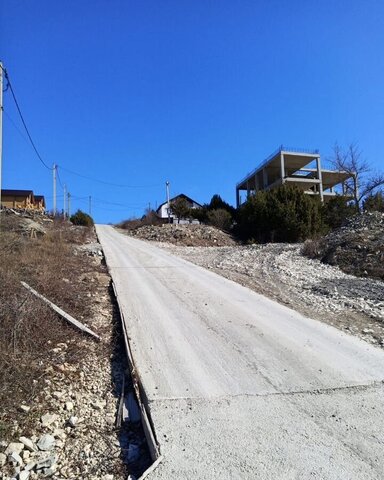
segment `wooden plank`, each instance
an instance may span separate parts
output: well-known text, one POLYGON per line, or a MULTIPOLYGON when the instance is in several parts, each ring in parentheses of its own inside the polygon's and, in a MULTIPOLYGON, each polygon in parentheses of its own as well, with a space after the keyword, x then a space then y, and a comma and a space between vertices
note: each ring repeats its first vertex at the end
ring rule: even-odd
POLYGON ((27 290, 47 304, 57 313, 63 318, 71 324, 83 332, 88 334, 100 341, 100 337, 93 331, 80 322, 70 315, 68 314, 56 305, 45 297, 36 291, 25 282, 21 281, 21 283, 27 290))

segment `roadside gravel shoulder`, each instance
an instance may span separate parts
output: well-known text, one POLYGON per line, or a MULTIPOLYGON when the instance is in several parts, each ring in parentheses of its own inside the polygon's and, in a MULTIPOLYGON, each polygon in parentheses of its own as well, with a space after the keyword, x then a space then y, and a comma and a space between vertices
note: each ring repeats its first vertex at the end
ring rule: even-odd
POLYGON ((162 243, 157 243, 158 248, 162 248, 195 264, 199 265, 292 308, 307 316, 322 321, 359 337, 384 349, 384 283, 378 280, 357 277, 343 273, 339 268, 324 264, 317 260, 312 260, 300 254, 302 244, 275 244, 221 247, 185 247, 162 243))

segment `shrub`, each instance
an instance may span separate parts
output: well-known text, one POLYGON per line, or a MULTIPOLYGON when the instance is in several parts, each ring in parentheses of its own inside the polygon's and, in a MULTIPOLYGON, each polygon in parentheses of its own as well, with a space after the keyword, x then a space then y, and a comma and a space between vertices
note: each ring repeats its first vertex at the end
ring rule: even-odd
POLYGON ((384 212, 384 196, 383 192, 380 191, 375 194, 371 195, 370 195, 364 200, 363 205, 363 209, 366 211, 375 211, 384 212))
POLYGON ((191 208, 189 212, 189 217, 197 220, 201 223, 206 223, 208 220, 208 216, 207 218, 208 211, 206 206, 204 205, 203 207, 199 208, 191 208))
POLYGON ((226 210, 231 216, 233 219, 236 209, 230 205, 221 198, 220 195, 216 194, 212 196, 210 203, 206 206, 207 210, 217 210, 221 209, 222 210, 226 210))
POLYGON ((116 227, 121 228, 127 230, 135 230, 145 225, 161 225, 165 222, 161 219, 160 219, 154 210, 147 209, 145 213, 141 218, 142 219, 134 218, 124 220, 117 224, 116 223, 116 227))
POLYGON ((208 221, 209 224, 218 228, 222 230, 228 231, 230 228, 232 224, 232 217, 230 213, 226 210, 221 208, 217 209, 216 209, 208 211, 207 217, 208 221))
POLYGON ((344 224, 346 220, 355 214, 356 210, 355 206, 351 205, 345 197, 341 196, 336 196, 323 205, 322 212, 325 224, 331 229, 338 228, 344 224))
POLYGON ((70 221, 75 225, 84 226, 90 227, 94 225, 94 222, 91 216, 80 210, 78 210, 75 214, 70 217, 70 221))
POLYGON ((310 197, 294 186, 283 185, 277 189, 259 192, 248 199, 239 209, 237 231, 243 240, 253 239, 259 242, 297 242, 318 234, 324 229, 320 202, 316 199, 310 197))

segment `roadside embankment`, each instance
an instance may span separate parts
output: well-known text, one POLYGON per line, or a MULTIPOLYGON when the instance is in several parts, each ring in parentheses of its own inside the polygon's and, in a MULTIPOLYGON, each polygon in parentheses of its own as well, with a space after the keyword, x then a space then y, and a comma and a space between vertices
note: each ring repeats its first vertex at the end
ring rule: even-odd
POLYGON ((132 389, 126 372, 127 368, 124 347, 121 342, 120 319, 110 284, 110 278, 103 262, 103 253, 92 228, 79 227, 41 215, 32 217, 8 212, 1 214, 0 251, 0 275, 2 283, 0 300, 0 479, 8 480, 12 478, 27 479, 47 478, 101 480, 125 480, 129 474, 140 475, 151 463, 140 422, 124 422, 129 414, 123 405, 121 426, 115 425, 124 377, 126 391, 132 389), (96 332, 101 338, 100 343, 70 326, 47 305, 20 285, 20 281, 24 281, 78 320, 96 332))

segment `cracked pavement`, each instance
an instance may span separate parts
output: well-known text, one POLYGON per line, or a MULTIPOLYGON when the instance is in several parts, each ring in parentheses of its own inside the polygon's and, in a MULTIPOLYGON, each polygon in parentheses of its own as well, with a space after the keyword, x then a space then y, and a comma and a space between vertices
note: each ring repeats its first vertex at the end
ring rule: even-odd
POLYGON ((340 479, 383 478, 384 408, 383 400, 384 352, 360 340, 321 322, 307 318, 291 309, 224 278, 141 241, 124 236, 108 226, 97 226, 97 231, 124 315, 134 360, 145 391, 155 431, 164 459, 148 479, 201 479, 205 478, 236 479, 340 479))

